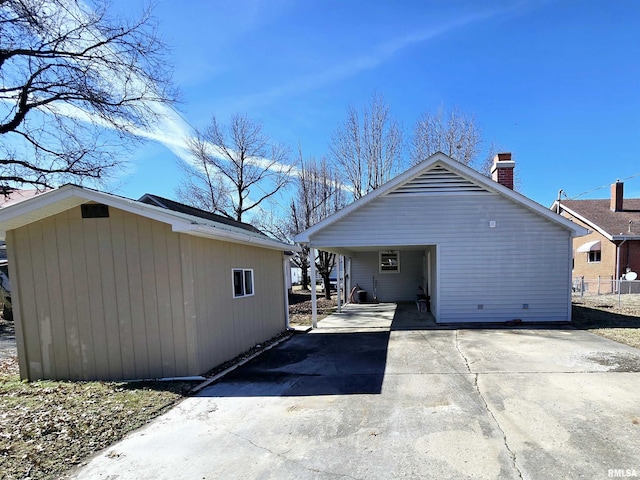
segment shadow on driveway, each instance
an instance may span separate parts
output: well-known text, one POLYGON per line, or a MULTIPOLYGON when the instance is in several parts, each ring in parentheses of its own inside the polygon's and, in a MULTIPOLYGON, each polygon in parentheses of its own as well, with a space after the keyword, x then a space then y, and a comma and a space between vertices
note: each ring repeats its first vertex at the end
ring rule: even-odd
POLYGON ((267 396, 295 396, 380 394, 387 361, 387 353, 389 341, 389 330, 386 331, 337 333, 333 331, 294 336, 285 343, 265 352, 257 358, 224 377, 222 381, 212 387, 205 389, 201 395, 226 397, 267 396))

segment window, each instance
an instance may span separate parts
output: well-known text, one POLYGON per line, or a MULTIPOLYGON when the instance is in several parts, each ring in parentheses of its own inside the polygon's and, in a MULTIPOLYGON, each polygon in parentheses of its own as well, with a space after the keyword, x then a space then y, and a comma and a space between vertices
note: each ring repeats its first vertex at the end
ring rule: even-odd
POLYGON ((399 258, 399 251, 380 251, 379 254, 379 273, 399 273, 400 269, 399 258))
POLYGON ((232 269, 233 288, 233 292, 234 298, 240 297, 251 296, 254 294, 253 274, 253 269, 232 269))
POLYGON ((589 251, 587 260, 589 263, 600 262, 601 262, 601 251, 599 250, 595 250, 593 251, 589 251))

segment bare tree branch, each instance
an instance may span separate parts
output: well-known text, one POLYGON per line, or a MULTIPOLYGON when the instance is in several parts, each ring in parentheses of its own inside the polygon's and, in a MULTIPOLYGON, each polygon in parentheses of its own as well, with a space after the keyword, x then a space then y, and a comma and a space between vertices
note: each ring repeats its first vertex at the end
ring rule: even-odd
POLYGON ((442 152, 457 161, 466 165, 473 166, 480 151, 481 135, 473 116, 463 113, 457 107, 447 114, 441 109, 434 113, 426 111, 417 122, 414 129, 412 140, 411 160, 414 165, 422 161, 437 152, 442 152))
POLYGON ((135 129, 148 127, 158 119, 159 105, 172 103, 175 99, 165 55, 166 47, 157 37, 155 23, 148 8, 134 21, 110 17, 106 3, 101 0, 93 3, 95 9, 90 9, 81 0, 1 0, 0 5, 0 158, 0 181, 48 187, 67 181, 82 183, 83 178, 101 179, 122 162, 115 152, 138 140, 131 132, 135 129))
POLYGON ((402 131, 398 123, 390 114, 388 105, 381 95, 374 93, 368 106, 364 108, 362 116, 353 107, 349 107, 346 121, 333 133, 330 146, 330 151, 342 174, 342 181, 351 187, 355 200, 383 184, 393 177, 403 169, 402 154, 402 131))
POLYGON ((289 161, 289 149, 273 142, 262 131, 262 124, 242 115, 234 115, 228 125, 220 124, 214 116, 208 127, 202 132, 197 132, 189 142, 190 151, 197 160, 195 167, 186 171, 187 180, 178 191, 179 197, 187 203, 216 212, 242 222, 245 214, 257 208, 273 197, 289 183, 293 166, 289 161), (203 203, 204 192, 209 194, 203 203))
MULTIPOLYGON (((299 152, 299 174, 295 184, 296 188, 295 195, 290 205, 289 220, 289 231, 291 237, 300 232, 309 228, 346 205, 346 196, 340 180, 325 158, 318 160, 311 158, 304 159, 301 152, 299 152)), ((319 252, 315 260, 319 273, 323 278, 325 289, 325 295, 328 299, 330 295, 329 276, 335 265, 336 255, 328 252, 319 252)), ((302 287, 306 289, 310 257, 309 259, 309 247, 302 246, 303 250, 295 256, 293 261, 302 271, 302 287)), ((315 279, 311 279, 311 288, 315 287, 315 279)))

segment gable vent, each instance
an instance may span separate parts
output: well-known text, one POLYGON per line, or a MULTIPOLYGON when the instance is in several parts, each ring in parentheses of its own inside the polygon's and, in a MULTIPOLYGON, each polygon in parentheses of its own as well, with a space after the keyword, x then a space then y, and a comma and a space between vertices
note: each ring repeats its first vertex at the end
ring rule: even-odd
POLYGON ((437 166, 411 180, 388 193, 388 195, 418 195, 435 194, 452 193, 461 194, 466 193, 489 192, 486 189, 440 166, 437 166))

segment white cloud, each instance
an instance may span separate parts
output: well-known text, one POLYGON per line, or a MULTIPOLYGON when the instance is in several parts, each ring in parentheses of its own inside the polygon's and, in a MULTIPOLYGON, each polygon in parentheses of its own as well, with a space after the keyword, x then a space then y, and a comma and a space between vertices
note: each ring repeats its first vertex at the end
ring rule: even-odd
POLYGON ((340 63, 323 71, 317 72, 303 76, 265 92, 244 97, 238 106, 262 104, 267 104, 279 98, 308 92, 354 76, 362 72, 374 69, 389 60, 400 51, 410 47, 427 41, 455 30, 461 29, 469 25, 481 22, 518 9, 522 6, 516 3, 506 8, 493 10, 464 16, 440 25, 414 31, 392 39, 379 45, 374 49, 367 53, 340 63))

